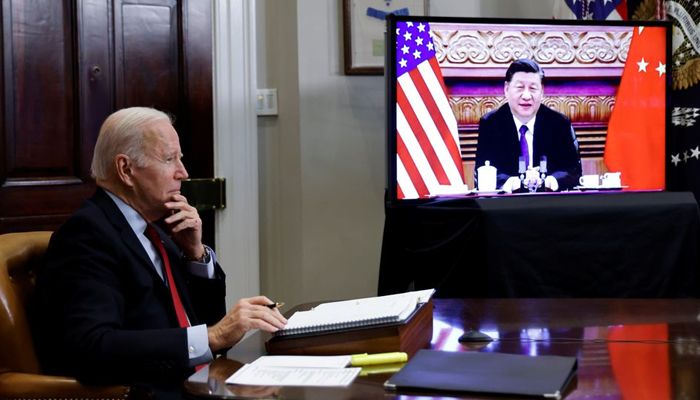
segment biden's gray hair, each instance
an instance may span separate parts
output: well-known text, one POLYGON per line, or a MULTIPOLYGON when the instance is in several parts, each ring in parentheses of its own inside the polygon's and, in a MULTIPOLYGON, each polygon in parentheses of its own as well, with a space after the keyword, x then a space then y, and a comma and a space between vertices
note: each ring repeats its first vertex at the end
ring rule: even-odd
POLYGON ((154 122, 165 121, 172 124, 174 118, 163 112, 149 107, 132 107, 119 110, 110 115, 103 123, 95 146, 91 168, 92 177, 99 180, 109 180, 115 171, 114 160, 117 154, 125 154, 138 166, 142 167, 146 166, 143 138, 146 127, 154 122))

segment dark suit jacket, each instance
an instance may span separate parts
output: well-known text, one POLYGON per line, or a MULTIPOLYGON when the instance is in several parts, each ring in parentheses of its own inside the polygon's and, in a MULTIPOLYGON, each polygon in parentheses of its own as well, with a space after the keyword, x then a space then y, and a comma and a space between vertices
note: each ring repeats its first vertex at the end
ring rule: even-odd
MULTIPOLYGON (((35 324, 39 327, 36 340, 42 365, 46 373, 73 375, 85 381, 153 384, 172 381, 180 385, 184 377, 194 371, 188 367, 187 330, 178 327, 177 319, 168 288, 157 273, 141 244, 116 205, 102 189, 98 189, 64 225, 52 235, 43 266, 38 275, 35 324)), ((219 321, 225 313, 225 287, 223 270, 216 264, 217 279, 200 278, 188 273, 177 246, 160 230, 171 265, 173 276, 192 325, 203 323, 210 325, 219 321)))
MULTIPOLYGON (((533 158, 534 166, 538 166, 542 155, 546 156, 548 175, 555 176, 561 189, 570 189, 579 184, 578 180, 581 174, 581 165, 577 141, 570 121, 563 115, 542 104, 537 113, 534 129, 533 144, 533 158)), ((487 159, 491 165, 497 168, 498 176, 498 187, 502 186, 509 177, 518 175, 518 160, 521 153, 517 129, 509 105, 505 105, 484 115, 480 120, 475 169, 484 165, 487 159)))

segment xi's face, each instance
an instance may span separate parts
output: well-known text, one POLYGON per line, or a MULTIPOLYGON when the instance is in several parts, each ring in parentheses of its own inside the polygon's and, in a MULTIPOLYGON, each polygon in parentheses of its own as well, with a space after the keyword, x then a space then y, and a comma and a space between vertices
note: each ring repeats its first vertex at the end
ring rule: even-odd
POLYGON ((173 127, 166 121, 158 121, 148 126, 144 138, 146 161, 146 167, 135 167, 133 173, 135 201, 139 203, 139 208, 143 216, 150 222, 156 221, 166 215, 168 211, 165 207, 165 203, 171 201, 174 195, 180 194, 181 181, 187 178, 188 174, 181 160, 182 154, 177 133, 173 127))
POLYGON ((540 106, 543 94, 543 86, 539 74, 527 72, 516 72, 513 76, 510 82, 506 82, 504 87, 505 95, 511 110, 514 116, 523 123, 529 122, 537 112, 540 106))

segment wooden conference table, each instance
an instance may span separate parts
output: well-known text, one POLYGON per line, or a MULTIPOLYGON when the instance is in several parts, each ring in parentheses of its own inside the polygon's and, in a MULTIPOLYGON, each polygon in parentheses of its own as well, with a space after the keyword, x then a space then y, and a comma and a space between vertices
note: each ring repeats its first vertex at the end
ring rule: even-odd
MULTIPOLYGON (((574 356, 578 359, 578 375, 567 391, 564 399, 700 399, 700 299, 439 299, 435 300, 433 338, 430 347, 435 350, 492 352, 531 355, 551 355, 574 356), (497 339, 489 344, 464 345, 457 341, 463 332, 474 328, 497 339)), ((239 398, 302 399, 380 399, 486 398, 505 399, 509 397, 456 393, 418 393, 385 391, 382 385, 392 374, 383 373, 360 376, 347 388, 291 387, 262 387, 226 385, 225 380, 241 366, 264 354, 264 342, 269 334, 257 332, 187 380, 184 385, 186 396, 192 398, 234 399, 239 398)))

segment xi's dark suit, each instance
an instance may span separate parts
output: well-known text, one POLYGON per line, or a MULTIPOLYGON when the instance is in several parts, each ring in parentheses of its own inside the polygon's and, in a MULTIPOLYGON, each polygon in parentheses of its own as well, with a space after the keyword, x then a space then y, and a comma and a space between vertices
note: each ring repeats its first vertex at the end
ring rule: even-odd
MULTIPOLYGON (((103 190, 98 188, 93 197, 86 200, 78 211, 52 236, 43 267, 38 276, 37 291, 36 323, 40 328, 36 340, 43 367, 46 373, 72 375, 86 381, 140 384, 156 387, 167 387, 169 382, 179 388, 183 379, 194 370, 188 367, 187 333, 185 329, 179 328, 169 289, 158 274, 143 247, 116 205, 103 190)), ((176 245, 159 229, 171 264, 173 276, 192 326, 203 323, 210 325, 218 322, 225 314, 225 287, 223 270, 216 264, 216 279, 199 278, 189 273, 176 245)))
MULTIPOLYGON (((557 179, 560 189, 570 189, 577 185, 581 172, 581 165, 577 141, 570 121, 563 115, 541 104, 536 116, 533 140, 533 164, 538 167, 541 156, 546 156, 548 175, 552 175, 557 179)), ((498 178, 497 186, 501 187, 509 177, 518 176, 518 161, 521 154, 518 131, 516 127, 510 107, 507 103, 497 109, 489 112, 480 119, 475 169, 484 165, 487 159, 491 165, 497 168, 498 178)))

